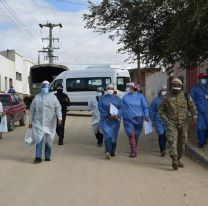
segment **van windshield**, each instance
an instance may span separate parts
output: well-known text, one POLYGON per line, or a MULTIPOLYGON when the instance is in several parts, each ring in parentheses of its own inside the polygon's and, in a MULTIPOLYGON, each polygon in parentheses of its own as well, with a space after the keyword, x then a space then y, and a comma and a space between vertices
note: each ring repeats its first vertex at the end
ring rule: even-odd
POLYGON ((117 89, 120 91, 125 91, 126 90, 126 86, 129 82, 130 84, 130 77, 117 77, 117 89))
POLYGON ((51 84, 50 89, 51 93, 53 91, 56 91, 57 85, 61 84, 62 86, 63 84, 63 79, 58 79, 56 80, 51 84))
POLYGON ((86 91, 96 91, 98 87, 101 87, 106 88, 107 84, 111 83, 111 78, 109 77, 89 77, 85 78, 70 78, 66 80, 66 90, 69 92, 86 91))

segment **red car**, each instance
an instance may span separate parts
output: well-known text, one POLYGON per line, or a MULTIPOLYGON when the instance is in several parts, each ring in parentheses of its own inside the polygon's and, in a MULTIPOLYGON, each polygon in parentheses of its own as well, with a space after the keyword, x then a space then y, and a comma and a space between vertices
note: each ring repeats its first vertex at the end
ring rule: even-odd
POLYGON ((0 94, 0 100, 3 106, 4 112, 6 113, 7 117, 8 127, 8 131, 13 131, 15 126, 15 122, 19 121, 20 126, 25 126, 26 122, 26 107, 22 100, 20 99, 18 95, 14 94, 6 93, 4 94, 0 94))

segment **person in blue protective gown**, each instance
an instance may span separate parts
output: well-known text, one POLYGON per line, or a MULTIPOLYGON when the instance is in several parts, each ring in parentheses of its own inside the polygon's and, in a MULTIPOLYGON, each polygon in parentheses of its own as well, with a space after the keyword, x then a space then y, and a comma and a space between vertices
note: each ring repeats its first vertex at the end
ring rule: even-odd
POLYGON ((142 130, 143 116, 147 122, 148 120, 149 122, 149 113, 148 104, 144 95, 140 93, 137 92, 137 88, 135 84, 134 83, 130 83, 129 85, 128 83, 126 90, 127 94, 122 98, 124 108, 125 108, 123 112, 123 122, 125 131, 129 139, 130 147, 130 157, 136 157, 137 155, 137 150, 138 138, 140 135, 142 130))
POLYGON ((159 93, 158 97, 155 98, 150 105, 149 109, 150 111, 150 117, 154 125, 156 131, 158 135, 159 145, 161 156, 165 156, 166 154, 166 125, 164 121, 161 118, 158 111, 162 100, 163 100, 167 93, 167 89, 164 85, 159 91, 159 93))
POLYGON ((207 83, 208 75, 207 75, 203 73, 198 74, 199 84, 192 88, 191 95, 195 103, 197 109, 198 115, 197 129, 198 135, 198 143, 200 148, 202 148, 206 145, 208 136, 208 85, 207 83))
POLYGON ((120 122, 122 114, 123 106, 122 101, 118 96, 114 95, 114 87, 112 84, 108 84, 106 88, 106 94, 100 98, 98 105, 99 110, 100 114, 100 126, 103 133, 104 140, 105 146, 105 151, 106 149, 105 155, 106 159, 110 159, 111 156, 115 156, 116 146, 117 139, 120 126, 120 122), (113 114, 111 111, 112 104, 117 110, 117 114, 113 114))

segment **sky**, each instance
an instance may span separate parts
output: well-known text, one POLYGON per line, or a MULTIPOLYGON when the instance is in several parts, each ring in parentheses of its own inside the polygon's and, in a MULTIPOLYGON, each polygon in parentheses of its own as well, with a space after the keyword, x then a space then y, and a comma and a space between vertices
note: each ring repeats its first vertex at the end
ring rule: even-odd
MULTIPOLYGON (((53 36, 61 40, 58 42, 54 41, 54 46, 60 48, 59 50, 55 50, 54 55, 59 56, 59 59, 54 62, 59 63, 71 67, 79 65, 113 64, 121 65, 124 67, 135 67, 135 65, 130 65, 124 61, 129 56, 118 53, 119 45, 117 45, 116 41, 111 41, 107 35, 100 35, 90 30, 84 28, 85 23, 84 23, 82 18, 84 13, 88 13, 88 0, 0 0, 0 34, 1 38, 0 45, 0 50, 13 49, 22 54, 26 58, 30 59, 36 64, 38 60, 38 51, 44 47, 48 46, 48 41, 42 41, 42 38, 48 38, 48 28, 39 28, 39 23, 44 24, 48 22, 56 24, 62 23, 63 27, 61 28, 57 27, 53 29, 53 36)), ((41 63, 47 63, 44 59, 44 54, 41 54, 41 63)), ((98 3, 102 0, 91 0, 96 3, 98 3)))

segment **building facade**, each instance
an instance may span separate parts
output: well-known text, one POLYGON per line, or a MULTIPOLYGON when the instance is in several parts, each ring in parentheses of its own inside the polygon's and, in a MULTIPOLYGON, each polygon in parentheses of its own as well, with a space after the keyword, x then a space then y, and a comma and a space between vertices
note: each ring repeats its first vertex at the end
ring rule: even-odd
POLYGON ((10 87, 13 86, 15 90, 18 94, 24 95, 28 95, 30 94, 29 89, 29 75, 30 67, 34 65, 31 61, 25 58, 14 50, 7 50, 5 51, 1 51, 0 54, 0 92, 7 92, 10 87))
POLYGON ((185 69, 181 67, 179 63, 176 63, 168 72, 168 84, 170 87, 170 84, 173 78, 177 78, 181 79, 184 85, 184 90, 188 92, 190 92, 193 87, 198 83, 198 74, 200 73, 204 73, 208 74, 208 61, 207 61, 198 66, 193 66, 185 69))

